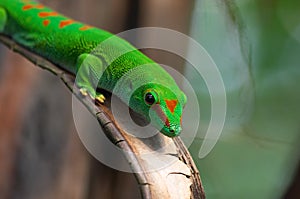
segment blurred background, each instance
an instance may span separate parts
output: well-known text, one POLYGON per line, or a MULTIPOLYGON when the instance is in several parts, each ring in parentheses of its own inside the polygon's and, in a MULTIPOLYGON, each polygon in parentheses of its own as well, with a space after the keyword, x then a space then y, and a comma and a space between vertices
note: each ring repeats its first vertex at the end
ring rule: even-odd
MULTIPOLYGON (((170 28, 189 35, 203 45, 217 65, 222 75, 227 92, 228 108, 225 126, 220 139, 211 153, 203 159, 197 158, 210 117, 210 98, 206 87, 200 75, 193 72, 188 63, 173 54, 155 50, 146 50, 145 53, 158 62, 174 67, 185 75, 194 86, 200 103, 201 115, 200 128, 196 138, 189 149, 200 171, 207 198, 217 199, 234 198, 259 198, 263 199, 286 198, 290 199, 299 198, 300 192, 299 148, 300 134, 300 93, 299 89, 300 77, 299 65, 300 61, 300 2, 292 0, 111 0, 44 0, 43 3, 71 17, 114 33, 137 27, 151 26, 170 28)), ((19 55, 13 53, 1 44, 0 47, 0 199, 69 198, 75 199, 112 198, 140 198, 138 186, 131 174, 120 172, 106 167, 92 157, 83 146, 76 132, 72 116, 71 101, 71 94, 55 76, 34 66, 19 55)), ((189 54, 189 47, 184 47, 189 54)))

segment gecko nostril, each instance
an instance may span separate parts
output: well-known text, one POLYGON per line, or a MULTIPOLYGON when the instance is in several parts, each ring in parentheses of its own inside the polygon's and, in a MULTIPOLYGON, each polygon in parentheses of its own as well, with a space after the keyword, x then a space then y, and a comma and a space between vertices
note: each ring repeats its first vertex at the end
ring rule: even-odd
POLYGON ((175 133, 175 128, 174 127, 170 127, 169 129, 170 133, 175 133))

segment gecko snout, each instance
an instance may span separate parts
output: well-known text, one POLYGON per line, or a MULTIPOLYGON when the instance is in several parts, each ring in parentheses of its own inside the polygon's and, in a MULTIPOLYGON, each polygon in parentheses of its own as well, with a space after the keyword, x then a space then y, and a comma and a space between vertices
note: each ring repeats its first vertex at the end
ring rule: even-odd
POLYGON ((167 127, 167 130, 170 137, 173 137, 179 135, 182 129, 180 125, 169 125, 171 126, 167 127))

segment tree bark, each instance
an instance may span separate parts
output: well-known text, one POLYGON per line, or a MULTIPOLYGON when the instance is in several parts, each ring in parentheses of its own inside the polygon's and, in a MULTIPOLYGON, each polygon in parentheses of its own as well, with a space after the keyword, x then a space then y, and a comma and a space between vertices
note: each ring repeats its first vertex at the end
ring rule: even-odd
POLYGON ((90 98, 81 96, 79 90, 74 86, 74 76, 66 72, 40 57, 37 56, 29 52, 16 44, 7 37, 1 36, 0 39, 3 43, 13 50, 19 53, 33 63, 38 66, 51 72, 59 77, 65 84, 85 106, 89 110, 92 115, 96 117, 107 136, 117 147, 124 151, 125 157, 129 164, 138 183, 142 198, 205 198, 205 197, 198 170, 195 166, 191 157, 179 138, 172 139, 162 135, 163 134, 157 134, 154 139, 139 139, 129 135, 130 132, 126 132, 122 129, 119 128, 120 124, 116 123, 107 105, 96 106, 90 98), (151 166, 151 162, 154 158, 158 160, 170 159, 174 162, 167 167, 151 172, 146 172, 151 166), (160 151, 156 151, 154 148, 162 143, 167 143, 167 149, 160 151), (143 155, 145 152, 154 154, 149 158, 145 158, 143 155), (129 151, 130 153, 125 153, 129 151))

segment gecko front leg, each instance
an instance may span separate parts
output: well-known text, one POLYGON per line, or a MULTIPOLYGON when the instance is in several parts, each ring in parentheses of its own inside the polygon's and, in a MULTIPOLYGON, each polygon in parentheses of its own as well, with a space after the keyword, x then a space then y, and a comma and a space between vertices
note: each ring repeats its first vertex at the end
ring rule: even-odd
POLYGON ((7 21, 7 17, 6 10, 4 8, 0 7, 0 33, 3 32, 4 29, 7 21))
POLYGON ((96 89, 101 76, 103 72, 103 65, 101 60, 97 57, 93 55, 89 54, 82 54, 78 57, 77 61, 76 66, 77 73, 76 71, 76 84, 79 88, 82 95, 85 96, 89 95, 90 97, 100 103, 104 103, 105 99, 104 95, 96 92, 96 89))

